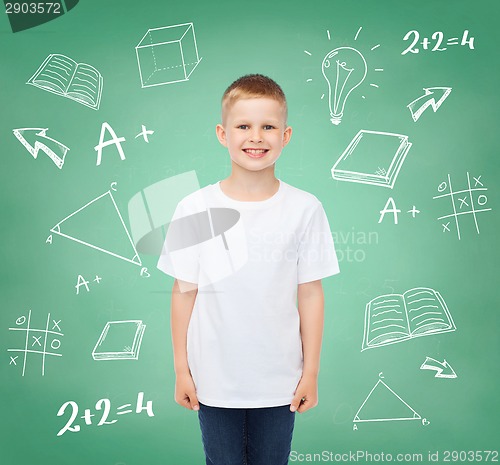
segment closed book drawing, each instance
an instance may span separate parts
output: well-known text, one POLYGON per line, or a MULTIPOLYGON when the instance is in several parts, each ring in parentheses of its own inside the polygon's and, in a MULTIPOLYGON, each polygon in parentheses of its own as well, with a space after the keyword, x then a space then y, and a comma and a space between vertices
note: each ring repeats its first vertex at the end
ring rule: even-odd
POLYGON ((406 135, 360 130, 350 143, 331 170, 333 178, 339 180, 376 185, 393 188, 394 184, 407 154, 412 145, 406 135))
POLYGON ((395 294, 382 295, 370 301, 366 306, 364 334, 362 350, 400 342, 417 337, 452 331, 456 329, 453 320, 444 300, 439 292, 429 288, 414 288, 401 295, 395 294))
POLYGON ((118 321, 108 322, 105 326, 95 347, 92 353, 92 357, 97 360, 138 359, 145 327, 141 320, 129 320, 127 321, 118 321))

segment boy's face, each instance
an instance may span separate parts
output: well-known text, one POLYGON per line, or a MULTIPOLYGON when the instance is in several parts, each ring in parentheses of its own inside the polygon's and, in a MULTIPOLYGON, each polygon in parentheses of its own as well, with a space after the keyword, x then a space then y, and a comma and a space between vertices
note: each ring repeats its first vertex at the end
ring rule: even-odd
POLYGON ((268 98, 250 98, 237 100, 225 113, 223 124, 216 127, 217 136, 221 144, 228 148, 232 163, 248 171, 260 171, 272 166, 280 156, 282 150, 290 140, 292 129, 286 126, 286 117, 285 110, 278 101, 268 98))

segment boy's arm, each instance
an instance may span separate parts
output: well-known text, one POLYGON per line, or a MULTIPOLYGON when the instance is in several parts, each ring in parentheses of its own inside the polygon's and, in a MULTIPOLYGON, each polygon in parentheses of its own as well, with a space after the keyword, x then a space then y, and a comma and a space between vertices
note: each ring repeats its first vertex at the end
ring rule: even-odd
POLYGON ((172 288, 171 311, 171 328, 174 359, 174 368, 176 376, 175 397, 176 402, 189 409, 198 410, 199 408, 195 390, 195 386, 189 369, 187 355, 187 330, 198 291, 196 285, 180 281, 176 279, 172 288))
POLYGON ((320 358, 324 320, 324 297, 321 280, 298 284, 298 308, 300 320, 300 330, 302 342, 303 356, 303 371, 301 379, 297 387, 290 409, 302 413, 310 408, 315 407, 318 402, 318 396, 317 381, 319 372, 320 358))

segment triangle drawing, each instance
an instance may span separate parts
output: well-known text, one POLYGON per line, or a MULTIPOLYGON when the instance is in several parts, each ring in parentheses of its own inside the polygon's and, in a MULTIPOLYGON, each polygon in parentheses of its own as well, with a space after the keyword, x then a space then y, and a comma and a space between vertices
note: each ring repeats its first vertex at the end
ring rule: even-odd
POLYGON ((57 223, 50 231, 56 234, 131 263, 141 266, 143 265, 111 192, 107 192, 92 200, 57 223))
POLYGON ((354 418, 353 422, 374 422, 408 420, 421 420, 421 416, 412 408, 397 394, 386 384, 380 378, 362 404, 354 418))

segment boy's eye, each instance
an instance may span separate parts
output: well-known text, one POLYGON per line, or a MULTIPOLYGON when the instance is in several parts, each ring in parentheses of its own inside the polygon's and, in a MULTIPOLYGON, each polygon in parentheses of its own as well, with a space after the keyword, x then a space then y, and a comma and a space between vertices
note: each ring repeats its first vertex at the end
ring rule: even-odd
POLYGON ((239 125, 238 128, 241 129, 248 129, 248 125, 242 124, 243 125, 239 125))
POLYGON ((265 125, 264 128, 266 130, 270 130, 274 129, 274 126, 270 125, 265 125))

